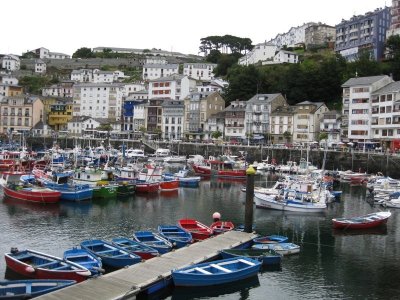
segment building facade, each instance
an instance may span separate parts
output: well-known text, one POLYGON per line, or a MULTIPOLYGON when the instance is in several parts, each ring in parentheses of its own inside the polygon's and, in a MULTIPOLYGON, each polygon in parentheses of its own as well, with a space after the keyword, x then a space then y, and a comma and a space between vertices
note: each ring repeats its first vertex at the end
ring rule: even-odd
POLYGON ((152 80, 173 75, 174 74, 179 74, 179 65, 177 64, 145 64, 143 67, 143 80, 152 80))
POLYGON ((325 45, 331 42, 334 42, 336 38, 336 31, 335 27, 320 23, 316 24, 313 24, 306 28, 305 31, 305 45, 306 49, 312 48, 312 47, 325 45))
POLYGON ((293 106, 286 105, 278 107, 271 111, 270 120, 269 141, 267 141, 268 144, 289 143, 293 140, 293 134, 294 126, 293 128, 294 120, 294 115, 296 108, 293 106))
POLYGON ((18 56, 10 54, 6 55, 2 58, 2 68, 8 71, 15 71, 20 69, 20 60, 18 56))
POLYGON ((245 121, 246 110, 247 102, 243 101, 236 100, 236 101, 231 102, 229 106, 224 110, 225 114, 225 134, 224 132, 225 139, 238 142, 246 138, 245 121))
POLYGON ((213 72, 217 65, 218 64, 204 63, 185 63, 183 66, 183 75, 193 78, 197 80, 206 80, 208 81, 214 79, 214 75, 213 72))
POLYGON ((238 64, 243 65, 249 65, 256 64, 262 62, 269 61, 273 61, 276 51, 278 51, 278 47, 274 44, 270 42, 264 42, 266 43, 261 43, 254 46, 254 48, 239 59, 238 64))
POLYGON ((163 113, 162 114, 162 130, 163 138, 170 140, 177 139, 181 140, 184 136, 183 131, 184 133, 184 128, 185 106, 183 100, 165 100, 162 104, 163 113))

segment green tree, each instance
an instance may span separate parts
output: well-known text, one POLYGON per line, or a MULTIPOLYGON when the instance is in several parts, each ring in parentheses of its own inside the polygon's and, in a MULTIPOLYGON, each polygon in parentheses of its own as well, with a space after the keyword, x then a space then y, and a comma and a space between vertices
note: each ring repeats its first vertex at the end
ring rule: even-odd
POLYGON ((73 53, 72 58, 94 58, 95 56, 95 55, 90 48, 85 47, 81 47, 83 48, 80 48, 73 53))
POLYGON ((20 85, 24 87, 24 91, 27 93, 36 94, 40 94, 43 87, 44 87, 49 84, 49 80, 47 77, 37 76, 25 76, 20 79, 19 84, 20 85))
POLYGON ((292 134, 290 132, 286 131, 283 133, 283 136, 285 139, 288 144, 291 140, 292 136, 292 134))
POLYGON ((318 137, 318 141, 327 140, 328 138, 328 133, 324 132, 321 132, 318 137))
POLYGON ((394 80, 398 81, 399 79, 400 81, 400 37, 399 35, 395 35, 389 37, 386 42, 387 55, 388 59, 388 73, 392 75, 394 80))
POLYGON ((215 132, 212 132, 211 136, 213 139, 217 139, 221 137, 222 136, 222 132, 218 131, 213 131, 215 132))

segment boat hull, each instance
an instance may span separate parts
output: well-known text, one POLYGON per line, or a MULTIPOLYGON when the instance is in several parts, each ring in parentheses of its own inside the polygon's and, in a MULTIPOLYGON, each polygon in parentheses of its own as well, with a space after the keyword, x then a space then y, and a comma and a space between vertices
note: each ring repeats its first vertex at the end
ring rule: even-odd
POLYGON ((221 251, 221 255, 223 259, 231 258, 235 258, 243 256, 251 258, 257 260, 261 261, 263 265, 276 265, 281 263, 282 256, 274 251, 275 250, 267 249, 226 249, 221 251))
POLYGON ((348 218, 337 218, 332 220, 334 229, 366 229, 381 226, 386 224, 391 214, 390 212, 378 212, 367 215, 358 217, 348 218))
POLYGON ((254 198, 255 204, 257 208, 273 209, 276 210, 287 211, 303 213, 322 213, 326 211, 326 204, 312 203, 307 203, 301 204, 294 201, 278 201, 274 200, 274 196, 264 195, 266 194, 255 193, 254 198))
POLYGON ((160 182, 160 190, 163 191, 175 191, 179 189, 179 180, 172 180, 168 181, 164 181, 160 182))
POLYGON ((192 237, 195 241, 204 240, 212 236, 213 234, 213 230, 207 226, 193 219, 183 219, 179 220, 179 226, 191 233, 192 237))
POLYGON ((40 191, 16 190, 14 190, 8 187, 4 186, 3 188, 4 194, 10 198, 25 201, 37 203, 48 204, 52 204, 57 203, 60 201, 61 193, 58 191, 47 191, 49 192, 40 191))
POLYGON ((152 183, 146 182, 137 182, 136 185, 136 192, 139 193, 154 193, 159 191, 160 182, 153 182, 152 183))

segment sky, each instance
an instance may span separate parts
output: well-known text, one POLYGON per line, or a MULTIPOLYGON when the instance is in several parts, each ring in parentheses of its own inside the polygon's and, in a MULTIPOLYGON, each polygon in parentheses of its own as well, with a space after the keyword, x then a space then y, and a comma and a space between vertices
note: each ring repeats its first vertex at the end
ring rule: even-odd
POLYGON ((334 26, 343 19, 348 20, 354 15, 360 15, 392 4, 392 0, 337 0, 333 1, 319 0, 288 0, 284 1, 250 0, 245 1, 231 0, 203 0, 199 1, 183 0, 114 0, 110 1, 100 0, 70 0, 66 1, 54 0, 15 0, 1 2, 0 54, 13 54, 20 55, 28 50, 44 47, 53 52, 59 52, 71 55, 79 48, 112 47, 147 49, 155 48, 187 54, 198 54, 200 39, 208 36, 228 34, 243 38, 250 38, 255 45, 270 40, 278 34, 287 32, 292 27, 300 26, 308 22, 319 22, 334 26))

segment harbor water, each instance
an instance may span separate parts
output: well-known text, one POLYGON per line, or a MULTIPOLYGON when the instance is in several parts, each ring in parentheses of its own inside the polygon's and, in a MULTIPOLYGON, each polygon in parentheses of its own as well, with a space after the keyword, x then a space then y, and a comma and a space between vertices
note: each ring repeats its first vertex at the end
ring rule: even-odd
MULTIPOLYGON (((254 223, 259 234, 277 234, 289 236, 290 241, 301 246, 300 254, 283 258, 280 268, 262 270, 258 277, 226 286, 207 289, 175 288, 158 295, 159 299, 342 299, 399 299, 400 291, 398 280, 400 273, 400 212, 394 209, 386 227, 365 231, 333 231, 331 219, 335 217, 361 215, 383 209, 378 206, 374 206, 366 199, 366 187, 343 184, 337 188, 343 191, 340 202, 331 203, 324 214, 300 214, 254 208, 254 223)), ((159 224, 175 224, 181 218, 194 218, 206 224, 211 224, 213 212, 220 212, 223 220, 230 220, 235 224, 244 224, 245 194, 240 190, 246 182, 213 179, 201 181, 199 188, 180 188, 177 192, 137 195, 127 199, 93 200, 81 203, 68 203, 64 202, 54 205, 41 205, 17 202, 4 198, 0 203, 0 253, 6 253, 13 247, 34 249, 61 257, 64 250, 79 244, 82 240, 99 238, 108 240, 120 236, 131 237, 134 231, 147 229, 155 230, 159 224)), ((273 177, 256 177, 256 185, 272 185, 273 177)), ((10 280, 3 258, 0 263, 0 271, 3 277, 10 280)))

